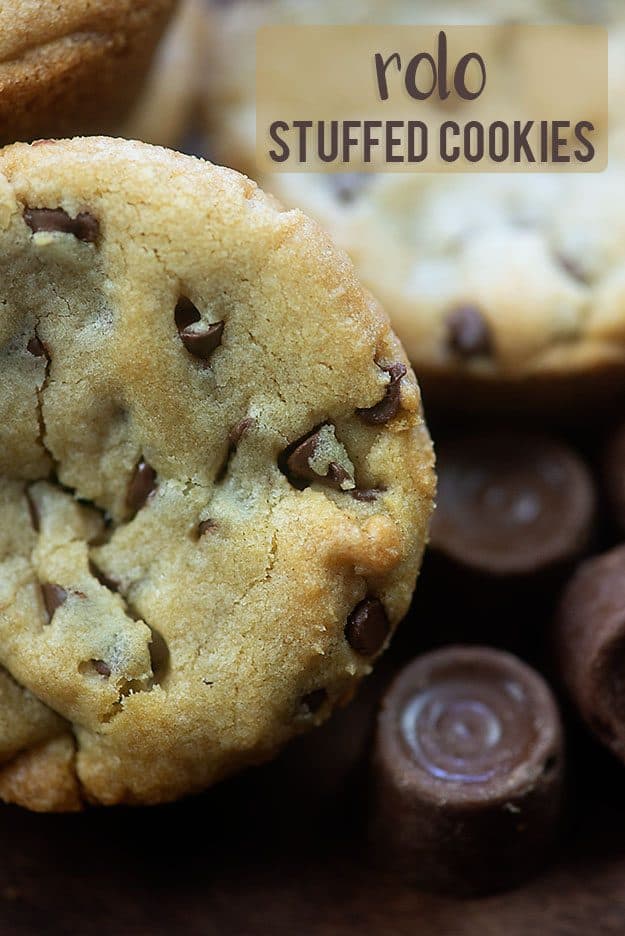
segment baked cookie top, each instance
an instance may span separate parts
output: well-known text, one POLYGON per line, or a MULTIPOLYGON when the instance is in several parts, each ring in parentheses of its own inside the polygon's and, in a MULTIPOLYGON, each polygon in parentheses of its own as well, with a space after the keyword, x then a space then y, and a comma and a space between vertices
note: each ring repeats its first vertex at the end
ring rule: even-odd
POLYGON ((36 808, 73 808, 83 802, 160 802, 203 787, 244 765, 268 758, 287 738, 324 718, 351 694, 407 609, 419 565, 433 499, 433 457, 414 376, 383 312, 359 285, 349 261, 308 217, 283 208, 238 173, 145 144, 96 138, 11 146, 0 153, 0 369, 0 656, 7 693, 23 727, 1 740, 0 795, 36 808))
POLYGON ((53 3, 30 0, 7 0, 0 5, 0 143, 81 132, 106 131, 116 125, 131 106, 151 61, 152 54, 177 0, 57 0, 53 3))
POLYGON ((625 365, 625 280, 622 264, 625 228, 619 201, 625 189, 625 160, 616 157, 605 172, 588 174, 488 174, 484 175, 412 174, 276 174, 263 180, 282 200, 314 215, 350 254, 362 280, 391 311, 393 324, 418 372, 424 375, 466 374, 479 379, 507 379, 591 372, 601 366, 625 365))
MULTIPOLYGON (((610 167, 605 173, 482 175, 415 173, 320 174, 275 173, 261 177, 261 185, 286 203, 312 214, 350 255, 364 284, 381 300, 419 375, 513 381, 539 375, 547 377, 592 373, 603 367, 625 368, 625 281, 621 270, 625 229, 619 206, 625 183, 625 166, 623 89, 625 85, 625 14, 620 2, 572 3, 555 0, 509 0, 497 4, 496 22, 598 22, 608 26, 610 45, 610 167)), ((242 1, 217 10, 215 27, 214 74, 209 67, 206 89, 206 116, 211 154, 254 175, 255 117, 253 91, 254 31, 265 22, 317 23, 378 22, 493 23, 493 2, 449 2, 442 4, 381 3, 374 0, 329 3, 242 1)))

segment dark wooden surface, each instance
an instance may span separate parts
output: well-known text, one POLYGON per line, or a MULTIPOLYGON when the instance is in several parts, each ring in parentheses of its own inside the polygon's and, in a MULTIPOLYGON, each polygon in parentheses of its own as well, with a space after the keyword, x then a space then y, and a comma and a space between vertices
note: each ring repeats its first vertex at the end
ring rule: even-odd
POLYGON ((624 774, 589 746, 582 791, 575 798, 561 855, 551 868, 520 889, 508 894, 462 902, 418 894, 407 884, 374 867, 357 831, 363 803, 350 782, 337 794, 315 798, 315 775, 324 772, 313 764, 306 779, 301 766, 283 763, 257 772, 197 800, 159 809, 98 811, 82 816, 34 816, 9 807, 1 813, 3 858, 0 868, 0 933, 239 934, 309 934, 313 936, 359 936, 363 934, 442 936, 588 936, 625 933, 625 810, 621 801, 624 774), (598 772, 593 781, 593 762, 598 772))
MULTIPOLYGON (((553 865, 517 891, 477 900, 459 901, 419 894, 406 882, 378 868, 362 836, 366 805, 367 752, 376 699, 395 668, 419 646, 446 641, 449 627, 417 628, 419 612, 429 617, 427 578, 421 603, 401 631, 389 659, 353 705, 315 733, 294 743, 275 763, 254 770, 198 798, 162 808, 97 810, 79 816, 37 816, 9 807, 0 811, 3 851, 0 867, 0 934, 169 934, 307 936, 413 936, 594 936, 625 933, 625 769, 591 741, 569 714, 569 810, 561 850, 553 865)), ((462 621, 479 631, 466 607, 449 621, 452 631, 462 621)), ((537 621, 525 636, 533 648, 541 644, 535 630, 543 624, 537 621)), ((517 625, 508 632, 519 641, 517 625)))
MULTIPOLYGON (((228 936, 480 936, 598 936, 625 933, 625 768, 593 742, 565 706, 568 742, 569 806, 560 852, 552 865, 516 891, 477 900, 459 901, 420 894, 405 881, 377 867, 363 836, 366 807, 367 755, 376 702, 390 675, 406 660, 430 647, 453 641, 489 642, 513 650, 540 668, 558 689, 550 654, 549 624, 558 589, 557 580, 514 592, 440 587, 441 570, 429 559, 413 609, 386 658, 354 703, 320 730, 295 742, 275 763, 254 770, 198 798, 162 808, 97 810, 75 816, 36 816, 14 808, 0 808, 3 850, 0 865, 0 934, 111 934, 153 936, 177 933, 228 936)), ((602 528, 593 548, 607 547, 614 534, 602 528)))

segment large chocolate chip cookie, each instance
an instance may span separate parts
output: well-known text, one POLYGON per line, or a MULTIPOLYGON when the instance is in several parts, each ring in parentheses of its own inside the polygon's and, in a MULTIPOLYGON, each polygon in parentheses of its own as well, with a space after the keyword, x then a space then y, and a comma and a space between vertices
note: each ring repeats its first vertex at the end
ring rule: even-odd
POLYGON ((6 725, 0 720, 0 797, 38 809, 71 809, 86 803, 161 802, 204 787, 242 766, 268 758, 286 739, 323 719, 352 693, 408 607, 423 548, 433 495, 432 453, 414 377, 384 314, 359 285, 349 262, 304 214, 284 210, 247 179, 229 170, 143 144, 96 138, 8 147, 0 155, 0 661, 6 725))

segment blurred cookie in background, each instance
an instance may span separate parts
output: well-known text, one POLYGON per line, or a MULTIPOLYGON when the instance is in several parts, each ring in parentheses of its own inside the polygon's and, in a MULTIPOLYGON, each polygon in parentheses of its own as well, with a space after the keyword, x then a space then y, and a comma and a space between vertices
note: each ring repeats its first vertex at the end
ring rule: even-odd
POLYGON ((183 0, 159 45, 140 97, 122 129, 122 136, 169 147, 186 149, 187 137, 192 131, 198 94, 206 61, 207 35, 210 29, 206 6, 202 0, 183 0))
MULTIPOLYGON (((209 131, 211 152, 214 158, 254 175, 255 171, 255 55, 257 29, 267 25, 368 25, 372 24, 405 25, 462 25, 466 26, 540 24, 569 25, 589 23, 609 26, 610 54, 610 84, 615 86, 611 118, 625 122, 620 91, 625 85, 625 10, 616 0, 596 3, 564 0, 447 0, 441 3, 424 0, 415 4, 409 0, 306 0, 233 0, 227 3, 210 3, 204 0, 205 8, 213 16, 211 49, 204 76, 204 121, 209 131)), ((481 47, 488 50, 487 61, 508 62, 510 57, 509 37, 505 33, 482 39, 481 47)), ((498 102, 510 103, 518 93, 518 86, 509 83, 489 92, 494 116, 500 117, 498 102)), ((454 109, 451 99, 445 102, 446 109, 454 109)))
POLYGON ((160 37, 177 0, 61 0, 52 4, 9 0, 0 5, 0 144, 46 137, 59 137, 109 131, 117 127, 138 94, 160 37))
MULTIPOLYGON (((428 24, 454 24, 471 26, 494 22, 544 22, 544 3, 539 0, 459 0, 439 4, 430 2, 412 3, 408 0, 327 0, 321 3, 310 0, 236 0, 230 3, 214 4, 213 42, 204 88, 204 120, 208 133, 208 146, 214 158, 255 175, 256 97, 255 86, 256 32, 262 26, 279 24, 292 26, 315 25, 321 26, 383 24, 409 25, 428 24)), ((493 54, 502 54, 504 50, 495 48, 493 54)))
POLYGON ((482 175, 360 174, 352 178, 340 175, 274 174, 271 188, 283 200, 315 215, 351 255, 365 283, 385 305, 416 369, 424 379, 444 381, 455 376, 491 391, 494 381, 516 383, 538 400, 536 378, 558 381, 587 374, 596 382, 607 373, 625 368, 625 221, 619 206, 621 192, 625 190, 625 162, 616 161, 601 174, 488 174, 482 175))
POLYGON ((604 173, 575 174, 533 173, 472 175, 419 173, 275 173, 262 177, 262 184, 283 202, 312 214, 351 256, 364 283, 385 305, 423 383, 427 401, 464 406, 572 406, 625 389, 625 277, 621 258, 625 249, 625 224, 618 206, 625 183, 625 108, 621 91, 625 86, 625 10, 621 3, 567 3, 550 0, 434 4, 384 3, 368 0, 318 3, 276 1, 233 3, 216 8, 213 45, 205 73, 204 111, 210 157, 254 174, 255 111, 254 92, 254 47, 256 30, 265 23, 426 22, 476 24, 494 22, 557 23, 594 23, 608 26, 610 50, 610 168, 604 173))

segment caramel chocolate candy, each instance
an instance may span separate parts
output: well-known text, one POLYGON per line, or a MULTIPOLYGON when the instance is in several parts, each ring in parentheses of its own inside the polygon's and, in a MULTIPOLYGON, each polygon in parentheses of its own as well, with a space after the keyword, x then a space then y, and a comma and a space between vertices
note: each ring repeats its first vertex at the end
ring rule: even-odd
POLYGON ((431 547, 459 565, 487 575, 500 577, 526 575, 557 566, 578 556, 589 541, 595 513, 595 493, 590 473, 577 454, 564 443, 546 436, 522 432, 513 434, 493 434, 454 438, 438 446, 438 504, 431 527, 431 547))
POLYGON ((606 447, 603 462, 603 477, 605 492, 611 507, 615 521, 621 530, 625 530, 625 422, 615 430, 606 447))
POLYGON ((561 674, 574 701, 584 720, 593 731, 621 760, 625 761, 625 682, 624 678, 625 646, 625 545, 621 545, 580 565, 564 591, 556 617, 555 630, 555 647, 561 674))
POLYGON ((554 697, 541 677, 516 657, 490 648, 453 646, 418 657, 398 675, 384 698, 378 720, 373 759, 371 834, 377 856, 389 866, 407 872, 413 883, 425 889, 459 894, 484 893, 514 885, 539 865, 554 842, 562 805, 563 745, 561 724, 554 697))

